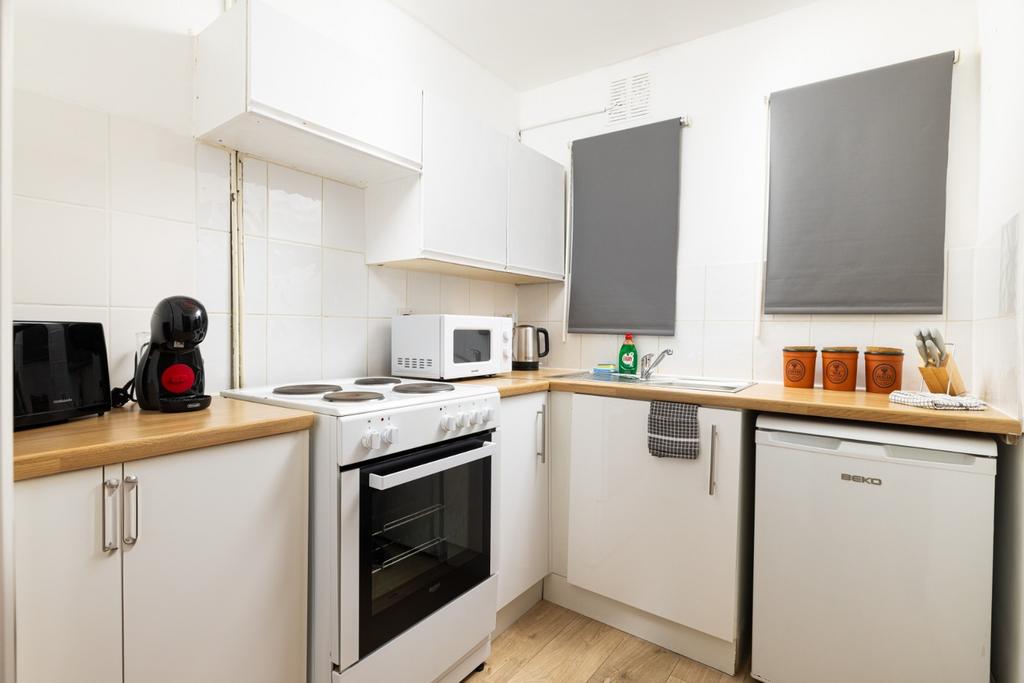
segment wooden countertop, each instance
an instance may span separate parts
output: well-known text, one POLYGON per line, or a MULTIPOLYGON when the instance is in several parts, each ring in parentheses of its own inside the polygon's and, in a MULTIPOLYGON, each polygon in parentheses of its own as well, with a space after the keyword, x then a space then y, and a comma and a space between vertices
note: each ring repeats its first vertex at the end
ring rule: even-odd
POLYGON ((503 397, 551 390, 643 400, 664 400, 769 412, 931 428, 1016 436, 1021 434, 1021 424, 1019 420, 992 408, 981 411, 942 411, 918 408, 890 403, 887 395, 868 393, 864 391, 845 392, 788 388, 778 384, 758 384, 737 393, 710 392, 560 378, 581 371, 568 369, 545 368, 541 370, 528 372, 517 371, 491 378, 474 379, 467 382, 496 386, 503 397))
POLYGON ((20 480, 163 455, 194 449, 308 429, 314 424, 313 414, 250 402, 214 397, 208 410, 182 413, 163 413, 141 410, 136 406, 129 408, 116 408, 100 417, 87 417, 66 423, 16 432, 14 436, 14 480, 20 480))

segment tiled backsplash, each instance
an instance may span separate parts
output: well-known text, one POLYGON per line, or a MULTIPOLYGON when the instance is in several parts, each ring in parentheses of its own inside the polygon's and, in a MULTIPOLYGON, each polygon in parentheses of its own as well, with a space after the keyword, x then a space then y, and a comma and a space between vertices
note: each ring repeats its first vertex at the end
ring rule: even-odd
MULTIPOLYGON (((973 249, 951 249, 947 251, 946 308, 945 315, 897 316, 873 315, 762 315, 759 334, 755 336, 755 318, 758 314, 757 281, 761 271, 758 263, 695 265, 681 264, 677 276, 675 337, 636 337, 639 352, 643 354, 669 348, 675 352, 660 365, 661 373, 747 379, 763 382, 782 382, 782 347, 789 345, 857 345, 863 350, 867 345, 892 346, 904 348, 904 388, 919 389, 920 376, 916 369, 919 359, 914 343, 914 329, 923 326, 940 328, 948 342, 957 343, 956 354, 966 382, 971 383, 973 249)), ((552 336, 552 353, 544 359, 547 366, 588 368, 601 361, 615 362, 622 336, 569 334, 562 342, 564 286, 560 284, 519 285, 518 290, 518 319, 548 328, 552 336)), ((864 385, 863 360, 858 383, 864 385)))
POLYGON ((214 262, 228 262, 228 218, 229 202, 228 153, 196 144, 190 137, 176 134, 158 126, 97 111, 19 90, 15 95, 14 204, 14 318, 98 321, 105 326, 112 384, 121 385, 132 376, 137 331, 148 331, 152 309, 161 298, 175 294, 195 295, 207 305, 211 321, 209 335, 201 348, 206 361, 210 391, 226 387, 230 376, 229 329, 229 279, 214 262))
POLYGON ((515 313, 516 291, 514 285, 365 265, 363 191, 336 182, 255 159, 243 159, 243 223, 245 227, 243 353, 244 385, 249 385, 390 372, 390 317, 403 312, 509 315, 515 313))

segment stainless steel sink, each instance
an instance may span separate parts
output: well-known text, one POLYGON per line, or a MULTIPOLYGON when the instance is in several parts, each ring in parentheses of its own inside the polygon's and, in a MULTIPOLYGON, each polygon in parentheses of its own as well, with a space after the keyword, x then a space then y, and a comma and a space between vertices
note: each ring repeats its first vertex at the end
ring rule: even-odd
POLYGON ((729 380, 702 378, 680 377, 665 375, 656 375, 646 380, 633 375, 626 375, 615 373, 600 373, 585 372, 561 377, 565 379, 571 379, 667 388, 674 388, 684 390, 710 391, 728 393, 736 393, 754 385, 753 381, 729 380))

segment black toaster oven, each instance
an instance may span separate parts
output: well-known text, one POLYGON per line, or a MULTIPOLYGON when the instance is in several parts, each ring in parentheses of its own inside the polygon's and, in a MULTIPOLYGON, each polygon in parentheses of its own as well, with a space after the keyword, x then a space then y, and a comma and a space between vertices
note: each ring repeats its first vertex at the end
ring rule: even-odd
POLYGON ((99 322, 42 322, 14 321, 13 355, 14 427, 19 429, 65 421, 71 418, 93 414, 101 415, 112 408, 107 356, 103 328, 99 322))

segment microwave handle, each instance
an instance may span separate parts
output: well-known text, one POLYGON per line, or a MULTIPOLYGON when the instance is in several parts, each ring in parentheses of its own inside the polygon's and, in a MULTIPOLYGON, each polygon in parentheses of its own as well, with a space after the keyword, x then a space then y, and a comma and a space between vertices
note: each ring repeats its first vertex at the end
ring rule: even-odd
POLYGON ((436 460, 384 475, 369 474, 369 486, 373 489, 382 491, 427 477, 478 460, 495 455, 497 450, 496 444, 490 443, 481 447, 436 460))

